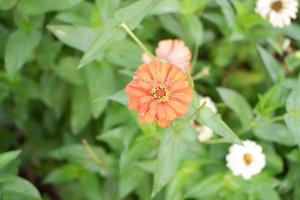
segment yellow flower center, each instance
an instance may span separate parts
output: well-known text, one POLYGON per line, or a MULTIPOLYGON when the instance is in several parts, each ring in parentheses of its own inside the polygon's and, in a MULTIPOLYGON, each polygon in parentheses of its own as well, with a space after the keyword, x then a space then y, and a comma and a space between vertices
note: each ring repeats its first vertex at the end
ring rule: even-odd
POLYGON ((170 99, 170 94, 171 94, 169 90, 168 90, 166 85, 162 84, 161 84, 157 87, 153 87, 150 91, 150 93, 154 99, 155 99, 160 103, 168 101, 169 97, 170 99))
POLYGON ((278 1, 274 1, 271 5, 272 10, 277 11, 275 12, 280 12, 278 11, 282 10, 283 6, 282 0, 276 0, 278 1))
POLYGON ((251 154, 247 153, 245 153, 243 157, 244 161, 247 165, 251 164, 251 163, 253 160, 253 158, 251 154))

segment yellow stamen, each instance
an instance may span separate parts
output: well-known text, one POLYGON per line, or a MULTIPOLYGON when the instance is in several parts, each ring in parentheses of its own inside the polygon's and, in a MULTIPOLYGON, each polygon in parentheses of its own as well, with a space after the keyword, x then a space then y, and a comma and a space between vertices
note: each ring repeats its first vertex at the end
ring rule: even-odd
POLYGON ((153 87, 150 91, 150 93, 154 99, 156 99, 158 103, 160 103, 165 102, 169 100, 171 94, 169 90, 168 90, 166 85, 162 84, 161 84, 157 87, 153 87))

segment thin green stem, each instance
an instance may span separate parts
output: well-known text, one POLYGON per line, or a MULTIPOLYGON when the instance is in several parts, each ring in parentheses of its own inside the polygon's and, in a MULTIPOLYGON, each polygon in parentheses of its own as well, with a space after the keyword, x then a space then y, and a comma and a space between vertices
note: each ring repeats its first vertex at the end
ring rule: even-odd
POLYGON ((197 59, 199 51, 199 46, 201 45, 196 44, 194 48, 193 54, 192 67, 192 71, 194 69, 197 59))
POLYGON ((185 125, 197 115, 205 105, 206 103, 205 101, 203 104, 198 107, 190 117, 177 125, 173 128, 174 132, 177 133, 179 131, 181 127, 185 125))
POLYGON ((155 57, 147 48, 141 41, 130 29, 127 25, 127 24, 123 22, 120 26, 123 28, 140 47, 151 59, 154 59, 155 57))
POLYGON ((98 164, 102 166, 105 166, 106 164, 106 162, 98 157, 97 155, 90 145, 86 139, 83 139, 82 142, 83 145, 86 150, 94 161, 98 164))

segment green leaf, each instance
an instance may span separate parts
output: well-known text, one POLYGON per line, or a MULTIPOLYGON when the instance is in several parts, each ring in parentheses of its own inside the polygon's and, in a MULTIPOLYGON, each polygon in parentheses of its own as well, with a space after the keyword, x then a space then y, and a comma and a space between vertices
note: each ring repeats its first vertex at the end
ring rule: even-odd
POLYGON ((262 95, 259 95, 259 101, 255 107, 255 113, 258 115, 266 117, 270 117, 273 116, 275 111, 279 108, 284 106, 286 102, 286 100, 289 90, 281 84, 275 84, 269 89, 268 89, 266 93, 262 95))
POLYGON ((290 25, 285 27, 286 28, 280 29, 279 30, 280 32, 286 36, 295 40, 300 41, 300 36, 299 34, 300 30, 300 26, 296 23, 294 23, 290 25))
POLYGON ((256 136, 267 141, 275 142, 279 144, 288 145, 294 145, 295 143, 295 142, 290 132, 284 125, 278 123, 274 123, 272 124, 268 124, 254 129, 254 132, 256 136))
POLYGON ((53 170, 50 174, 48 174, 44 180, 46 183, 50 183, 53 184, 66 182, 71 181, 77 178, 79 175, 81 171, 79 167, 77 165, 73 164, 67 164, 53 170))
POLYGON ((150 13, 161 0, 139 0, 141 1, 137 1, 126 7, 119 9, 114 15, 113 19, 116 24, 120 24, 124 22, 132 29, 135 29, 138 25, 144 18, 148 13, 150 13))
POLYGON ((34 48, 38 45, 41 38, 41 32, 37 30, 33 30, 26 32, 20 31, 22 30, 18 30, 11 34, 8 40, 6 45, 5 56, 5 66, 9 76, 12 79, 14 79, 17 73, 20 69, 26 62, 29 58, 34 48))
POLYGON ((135 69, 141 64, 142 60, 141 61, 141 56, 143 52, 140 47, 133 42, 127 39, 125 39, 118 43, 114 44, 109 47, 105 56, 109 62, 115 65, 123 67, 126 67, 130 69, 135 69))
POLYGON ((121 23, 125 23, 132 29, 136 28, 137 26, 143 19, 153 8, 159 0, 140 0, 124 8, 119 9, 115 14, 113 18, 110 22, 110 25, 105 28, 96 38, 93 43, 85 53, 78 66, 80 68, 91 62, 99 56, 103 54, 107 47, 108 47, 114 42, 118 41, 125 36, 125 31, 120 26, 121 23))
POLYGON ((285 116, 285 121, 294 138, 296 142, 299 146, 300 148, 300 134, 299 129, 300 131, 300 97, 300 75, 298 79, 298 80, 292 91, 288 97, 286 107, 287 112, 288 112, 285 116))
POLYGON ((5 153, 0 154, 0 170, 6 167, 9 163, 13 161, 19 156, 21 152, 20 150, 16 150, 16 151, 5 152, 5 153))
POLYGON ((297 82, 292 91, 288 97, 286 105, 286 109, 287 111, 292 113, 296 113, 300 115, 300 75, 297 81, 297 82))
POLYGON ((19 199, 26 200, 41 200, 41 197, 38 191, 31 183, 24 179, 17 177, 1 177, 0 180, 1 187, 0 189, 1 199, 10 199, 15 200, 19 199))
POLYGON ((136 168, 136 166, 132 166, 132 164, 131 164, 127 166, 126 167, 122 172, 120 177, 119 188, 119 197, 122 199, 126 197, 129 193, 139 185, 141 180, 143 177, 143 172, 139 169, 136 168))
POLYGON ((99 173, 102 175, 108 175, 109 171, 112 166, 111 158, 106 155, 104 151, 100 147, 90 146, 95 154, 101 162, 101 163, 97 162, 87 149, 81 145, 67 145, 69 146, 62 147, 52 152, 51 153, 51 157, 61 160, 67 160, 70 162, 78 165, 89 171, 99 173))
POLYGON ((83 26, 79 26, 63 25, 48 25, 47 28, 60 40, 67 45, 72 47, 81 51, 85 51, 89 48, 96 37, 97 33, 97 31, 98 30, 83 26))
POLYGON ((99 116, 104 110, 107 105, 107 100, 100 101, 96 101, 97 99, 104 98, 108 97, 112 92, 114 89, 114 74, 112 69, 111 66, 105 64, 101 65, 97 62, 92 62, 88 67, 84 69, 85 78, 86 80, 89 93, 89 98, 84 97, 90 101, 92 112, 94 118, 98 118, 99 116))
POLYGON ((257 46, 258 51, 264 64, 266 68, 268 73, 274 83, 275 82, 280 81, 284 79, 284 72, 282 67, 281 66, 275 59, 272 55, 263 48, 261 46, 257 46))
POLYGON ((0 10, 7 10, 12 8, 16 4, 18 0, 0 0, 0 10))
POLYGON ((223 180, 223 176, 219 174, 215 174, 217 175, 212 175, 205 178, 195 185, 189 187, 185 195, 186 198, 195 198, 208 199, 212 197, 213 196, 217 195, 217 193, 221 190, 224 185, 223 180))
POLYGON ((85 170, 82 170, 81 174, 80 172, 79 180, 81 187, 81 192, 82 190, 86 198, 84 199, 89 200, 100 200, 104 198, 100 198, 103 196, 101 189, 99 178, 99 176, 98 175, 85 170))
POLYGON ((154 15, 160 15, 168 13, 175 13, 180 11, 180 4, 178 0, 160 0, 153 9, 151 13, 149 14, 154 15))
POLYGON ((84 80, 81 72, 76 69, 76 67, 79 61, 80 60, 75 57, 64 57, 64 58, 60 60, 59 64, 53 68, 54 72, 65 81, 75 85, 82 85, 84 84, 84 80))
POLYGON ((53 109, 56 116, 58 119, 61 115, 64 107, 69 93, 68 94, 68 89, 67 85, 63 82, 58 80, 55 76, 46 73, 45 72, 41 78, 39 85, 39 90, 41 93, 41 97, 43 102, 52 109, 53 109), (53 91, 55 91, 55 95, 53 95, 53 91))
POLYGON ((113 16, 113 14, 119 5, 120 4, 120 0, 95 0, 96 4, 97 7, 99 11, 102 18, 102 21, 105 22, 113 16))
POLYGON ((152 194, 152 198, 154 196, 169 182, 176 172, 177 167, 182 158, 183 154, 183 141, 180 136, 180 134, 176 134, 171 131, 172 130, 167 129, 162 138, 159 150, 156 166, 156 168, 154 172, 154 182, 152 194))
POLYGON ((80 68, 86 65, 96 59, 103 56, 104 52, 114 41, 118 41, 119 40, 125 36, 125 32, 120 28, 122 27, 108 27, 100 32, 96 37, 96 38, 89 47, 85 53, 78 66, 78 68, 80 68))
POLYGON ((225 0, 216 0, 216 3, 220 6, 223 13, 225 17, 227 25, 231 28, 234 27, 235 23, 235 14, 233 9, 229 1, 225 0))
POLYGON ((299 133, 300 127, 300 115, 286 114, 285 117, 285 122, 288 128, 292 134, 295 141, 299 146, 300 149, 300 131, 299 133))
POLYGON ((159 17, 160 21, 162 24, 163 28, 167 30, 171 33, 182 39, 187 42, 190 46, 199 46, 203 41, 203 28, 201 23, 199 19, 195 16, 181 16, 167 15, 163 15, 159 17))
POLYGON ((228 140, 230 142, 234 143, 241 144, 241 142, 239 138, 236 135, 221 118, 218 114, 213 112, 212 110, 207 107, 203 107, 200 112, 197 116, 196 120, 200 123, 208 127, 214 131, 214 132, 228 140))
POLYGON ((46 12, 53 11, 59 11, 67 9, 72 7, 80 3, 83 0, 42 0, 44 1, 36 0, 21 0, 18 6, 18 10, 19 9, 26 14, 31 15, 41 14, 46 12))
POLYGON ((230 89, 224 88, 219 87, 217 90, 222 99, 227 106, 235 112, 241 121, 244 127, 248 127, 251 123, 253 119, 254 116, 253 115, 251 107, 245 98, 235 91, 230 89))
POLYGON ((92 118, 92 114, 90 102, 89 98, 86 98, 90 95, 89 94, 86 87, 82 86, 83 87, 77 87, 74 91, 72 101, 71 126, 73 134, 78 134, 88 123, 91 119, 92 118))
POLYGON ((182 12, 187 15, 195 14, 198 10, 202 11, 204 10, 206 6, 209 1, 210 0, 200 0, 202 1, 196 0, 184 0, 180 1, 182 12))

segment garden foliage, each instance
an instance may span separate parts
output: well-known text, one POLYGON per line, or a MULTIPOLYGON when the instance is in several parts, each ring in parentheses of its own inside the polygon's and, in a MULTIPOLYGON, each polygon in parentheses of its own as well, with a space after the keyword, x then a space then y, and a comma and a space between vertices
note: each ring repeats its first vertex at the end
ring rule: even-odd
POLYGON ((300 61, 300 26, 299 17, 289 26, 282 28, 274 28, 254 11, 256 0, 0 0, 0 199, 7 200, 115 200, 119 199, 160 200, 202 199, 255 200, 300 199, 300 77, 299 73, 300 61), (143 49, 130 37, 122 24, 129 28, 153 53, 158 41, 171 38, 183 40, 192 52, 192 73, 188 78, 195 91, 189 109, 189 113, 174 121, 170 127, 162 128, 155 125, 139 123, 136 112, 127 108, 128 98, 124 88, 134 75, 135 71, 142 62, 143 49), (232 143, 240 144, 245 139, 252 140, 261 145, 266 161, 266 166, 261 172, 249 180, 234 176, 226 166, 225 158, 232 143), (202 124, 212 129, 215 134, 210 140, 203 142, 197 140, 198 134, 195 124, 202 124), (204 96, 212 97, 218 108, 217 114, 198 102, 204 96))

